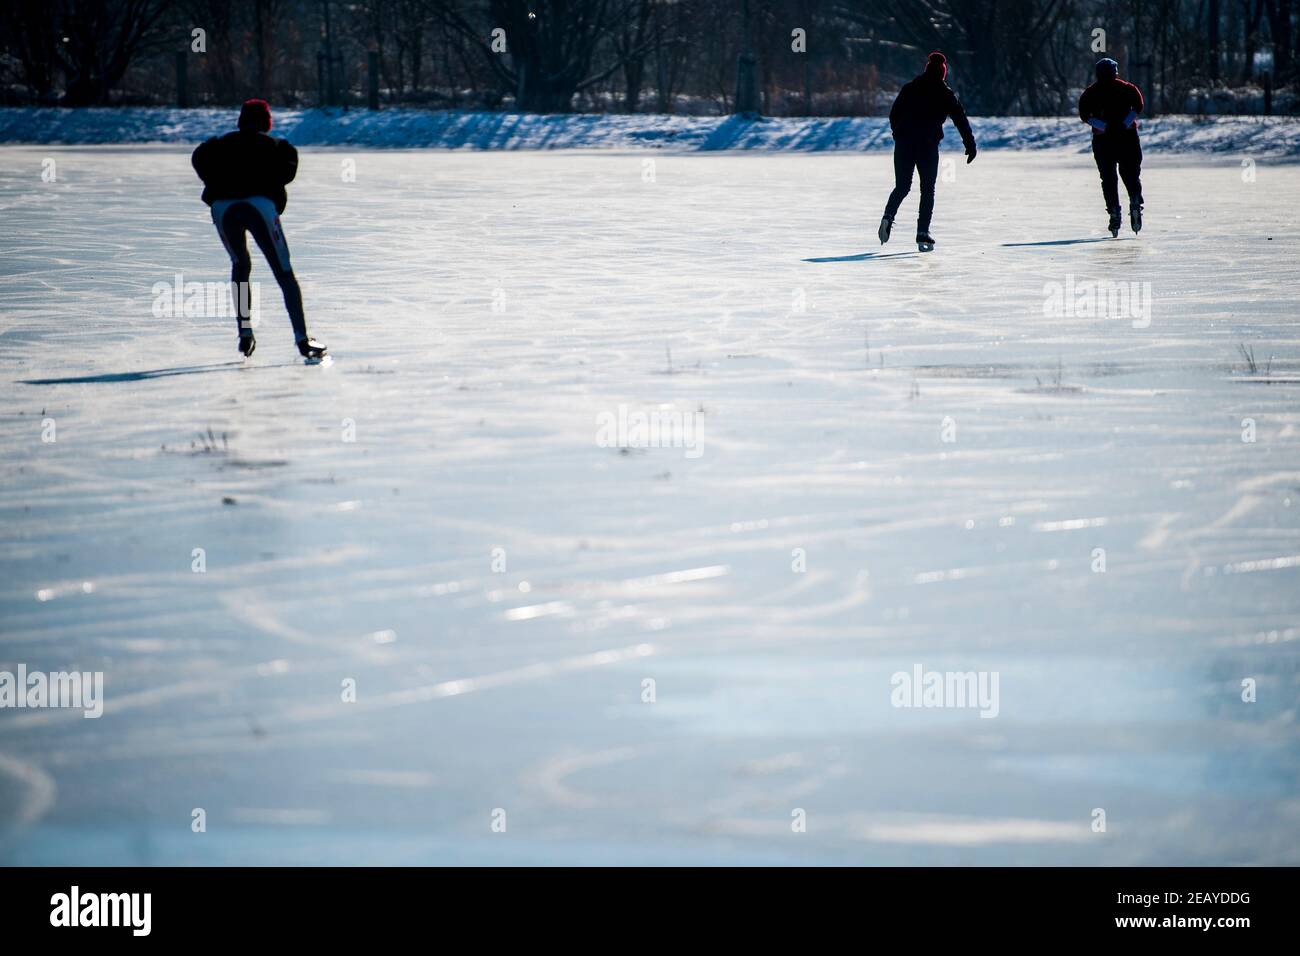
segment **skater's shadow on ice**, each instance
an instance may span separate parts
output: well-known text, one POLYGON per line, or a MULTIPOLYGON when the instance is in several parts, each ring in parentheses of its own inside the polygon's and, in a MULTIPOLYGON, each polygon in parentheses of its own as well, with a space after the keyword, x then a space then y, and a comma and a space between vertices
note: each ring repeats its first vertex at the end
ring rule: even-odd
POLYGON ((1094 237, 1019 243, 1003 243, 1002 247, 1026 247, 1057 246, 1088 243, 1124 241, 1133 238, 1127 236, 1122 239, 1107 237, 1094 237))
POLYGON ((807 258, 801 261, 812 263, 825 263, 848 262, 910 257, 918 256, 919 252, 907 252, 882 254, 873 252, 865 252, 859 254, 846 256, 807 258))
POLYGON ((241 360, 226 363, 111 373, 74 377, 27 380, 19 380, 18 384, 41 385, 84 384, 135 382, 164 377, 258 368, 286 367, 290 364, 258 366, 247 366, 241 360))

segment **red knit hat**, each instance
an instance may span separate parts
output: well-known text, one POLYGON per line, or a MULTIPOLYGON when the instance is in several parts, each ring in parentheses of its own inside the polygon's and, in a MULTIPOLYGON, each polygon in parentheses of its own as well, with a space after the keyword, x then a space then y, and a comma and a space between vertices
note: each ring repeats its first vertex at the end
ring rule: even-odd
POLYGON ((269 104, 263 99, 249 99, 243 103, 238 121, 238 128, 245 131, 268 132, 272 127, 272 119, 269 104))

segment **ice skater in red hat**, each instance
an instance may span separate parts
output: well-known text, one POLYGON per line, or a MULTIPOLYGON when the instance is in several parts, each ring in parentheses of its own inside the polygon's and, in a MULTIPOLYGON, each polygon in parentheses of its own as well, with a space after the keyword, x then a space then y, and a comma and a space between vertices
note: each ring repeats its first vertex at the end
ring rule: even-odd
POLYGON ((287 203, 285 186, 295 178, 298 162, 296 149, 286 140, 268 135, 272 125, 270 109, 265 100, 251 99, 242 104, 237 130, 204 142, 193 152, 192 163, 204 185, 202 200, 211 207, 212 219, 232 262, 232 283, 236 284, 239 322, 239 351, 246 356, 252 355, 256 344, 250 322, 248 284, 252 266, 246 240, 250 233, 265 257, 283 293, 299 352, 311 362, 322 360, 327 348, 307 334, 300 288, 291 266, 289 251, 279 218, 287 203))

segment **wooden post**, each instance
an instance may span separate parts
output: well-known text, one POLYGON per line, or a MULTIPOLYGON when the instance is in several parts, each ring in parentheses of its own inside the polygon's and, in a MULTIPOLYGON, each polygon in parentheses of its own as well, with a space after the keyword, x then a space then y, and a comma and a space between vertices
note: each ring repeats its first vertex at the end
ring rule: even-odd
POLYGON ((1264 116, 1272 116, 1272 97, 1273 91, 1270 71, 1263 71, 1261 74, 1261 81, 1263 89, 1264 101, 1264 116))
POLYGON ((372 50, 368 52, 369 110, 379 110, 379 56, 377 51, 372 50))
POLYGON ((752 42, 750 12, 750 0, 741 0, 741 19, 740 52, 737 62, 737 74, 734 109, 734 114, 757 114, 760 110, 756 64, 756 59, 752 51, 752 42))
POLYGON ((1149 118, 1157 112, 1159 107, 1154 85, 1154 63, 1150 60, 1130 61, 1130 68, 1132 77, 1142 91, 1145 102, 1144 115, 1149 118))
POLYGON ((323 93, 325 105, 332 106, 336 104, 335 67, 335 62, 337 58, 333 45, 332 25, 329 0, 323 0, 323 31, 324 59, 324 76, 323 93))
POLYGON ((186 52, 176 52, 175 57, 176 83, 176 99, 178 107, 185 108, 189 107, 188 94, 188 84, 187 67, 188 61, 186 52))
POLYGON ((739 114, 756 114, 760 111, 757 80, 756 59, 751 53, 743 53, 738 57, 737 66, 737 76, 734 113, 739 114))

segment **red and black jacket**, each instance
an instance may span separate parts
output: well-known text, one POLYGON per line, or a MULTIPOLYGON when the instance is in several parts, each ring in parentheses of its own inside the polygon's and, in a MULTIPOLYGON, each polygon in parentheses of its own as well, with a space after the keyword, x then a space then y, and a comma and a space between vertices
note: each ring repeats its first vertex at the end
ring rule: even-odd
MULTIPOLYGON (((1125 132, 1124 121, 1130 111, 1143 112, 1144 101, 1140 90, 1133 84, 1115 77, 1097 81, 1085 89, 1079 99, 1079 118, 1086 123, 1091 119, 1103 120, 1107 127, 1104 134, 1097 131, 1097 135, 1111 135, 1125 132)), ((1135 134, 1138 125, 1135 119, 1132 130, 1135 134)))

